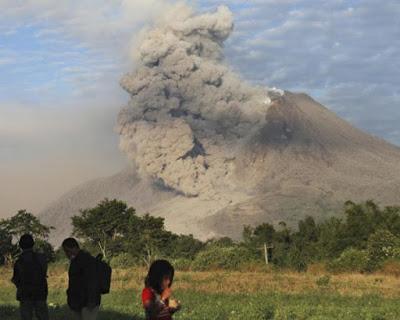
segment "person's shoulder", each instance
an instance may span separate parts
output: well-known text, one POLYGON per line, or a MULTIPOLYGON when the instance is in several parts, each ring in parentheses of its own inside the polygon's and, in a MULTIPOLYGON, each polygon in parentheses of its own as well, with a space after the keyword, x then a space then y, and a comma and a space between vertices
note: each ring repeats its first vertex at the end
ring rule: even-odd
POLYGON ((145 287, 142 291, 142 299, 143 303, 144 301, 153 299, 154 295, 154 293, 152 289, 148 287, 145 287))

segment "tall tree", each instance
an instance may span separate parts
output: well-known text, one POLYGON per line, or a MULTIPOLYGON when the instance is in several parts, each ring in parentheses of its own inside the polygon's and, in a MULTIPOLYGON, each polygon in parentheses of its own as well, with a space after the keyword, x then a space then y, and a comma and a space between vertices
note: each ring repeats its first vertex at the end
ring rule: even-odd
POLYGON ((46 251, 44 252, 48 259, 51 260, 53 256, 53 248, 50 243, 47 242, 50 232, 53 228, 42 224, 38 218, 25 210, 19 210, 16 215, 10 218, 1 220, 0 223, 0 255, 4 255, 6 263, 11 264, 19 252, 19 248, 15 243, 23 234, 28 233, 32 235, 35 239, 35 248, 39 251, 43 251, 42 248, 46 246, 46 251))
POLYGON ((104 199, 96 207, 79 211, 81 214, 72 217, 73 233, 74 235, 99 247, 99 248, 105 259, 109 257, 113 251, 117 251, 122 245, 122 239, 131 219, 136 217, 136 212, 134 208, 128 207, 126 203, 115 199, 112 200, 104 199))
POLYGON ((14 252, 16 251, 16 247, 12 244, 12 237, 7 231, 0 227, 0 265, 9 263, 12 259, 13 253, 14 252))
POLYGON ((19 210, 16 215, 8 219, 4 219, 0 221, 0 228, 4 230, 9 234, 14 237, 18 238, 24 234, 28 233, 37 238, 43 239, 47 239, 53 227, 49 227, 45 225, 41 224, 40 220, 31 213, 30 213, 25 210, 19 210))

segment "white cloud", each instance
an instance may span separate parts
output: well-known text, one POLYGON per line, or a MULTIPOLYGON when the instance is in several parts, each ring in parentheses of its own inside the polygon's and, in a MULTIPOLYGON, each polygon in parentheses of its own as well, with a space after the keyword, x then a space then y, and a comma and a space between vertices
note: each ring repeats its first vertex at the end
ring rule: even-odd
POLYGON ((3 24, 14 25, 30 24, 44 27, 36 33, 36 37, 45 38, 61 34, 68 37, 78 38, 84 43, 92 47, 116 51, 127 51, 126 44, 139 28, 145 23, 151 20, 164 10, 168 4, 168 0, 83 0, 79 1, 31 0, 20 1, 10 0, 1 0, 0 5, 0 16, 3 24))

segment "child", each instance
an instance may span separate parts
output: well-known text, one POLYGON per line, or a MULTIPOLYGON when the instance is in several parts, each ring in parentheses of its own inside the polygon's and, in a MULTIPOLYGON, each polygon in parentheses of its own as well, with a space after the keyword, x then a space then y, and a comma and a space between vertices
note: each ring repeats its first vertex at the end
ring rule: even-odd
POLYGON ((146 316, 146 320, 172 320, 172 314, 180 309, 179 303, 175 300, 171 299, 171 290, 174 274, 174 269, 168 261, 164 260, 156 260, 151 265, 145 280, 145 287, 142 292, 142 302, 145 309, 146 316))

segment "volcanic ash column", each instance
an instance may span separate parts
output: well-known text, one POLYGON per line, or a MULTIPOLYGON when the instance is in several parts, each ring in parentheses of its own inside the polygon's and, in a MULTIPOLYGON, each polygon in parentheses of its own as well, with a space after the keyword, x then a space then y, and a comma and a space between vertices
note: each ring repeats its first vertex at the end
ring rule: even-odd
POLYGON ((187 196, 217 197, 219 190, 234 190, 236 185, 234 177, 235 156, 245 141, 263 125, 265 114, 271 104, 271 100, 265 88, 253 87, 245 83, 223 63, 223 43, 229 36, 233 29, 232 14, 227 7, 220 7, 214 14, 194 15, 187 6, 178 6, 170 12, 151 30, 146 32, 136 52, 136 70, 122 78, 121 85, 131 96, 129 103, 120 113, 118 121, 122 149, 138 167, 141 174, 151 178, 167 187, 187 196))

